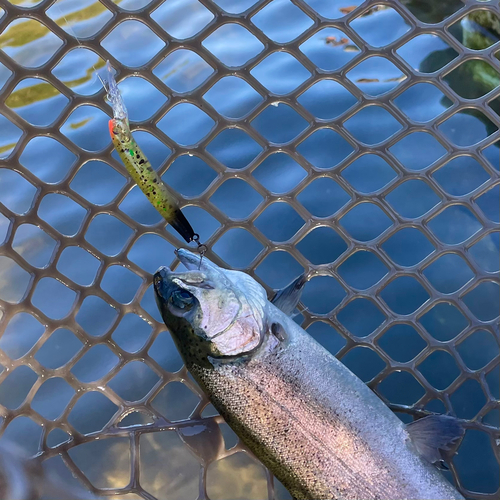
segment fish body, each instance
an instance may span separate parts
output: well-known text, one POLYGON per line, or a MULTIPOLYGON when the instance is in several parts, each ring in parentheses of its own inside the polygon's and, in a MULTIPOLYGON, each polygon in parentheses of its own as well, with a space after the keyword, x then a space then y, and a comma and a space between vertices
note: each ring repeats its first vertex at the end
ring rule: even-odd
POLYGON ((439 500, 463 499, 459 492, 445 479, 433 465, 420 456, 407 428, 367 386, 285 314, 268 301, 263 289, 251 277, 236 271, 224 271, 206 260, 198 272, 199 258, 188 252, 180 251, 180 260, 191 270, 187 273, 174 273, 164 268, 155 274, 155 287, 158 305, 190 372, 230 426, 248 447, 275 475, 296 499, 400 500, 404 499, 439 500))

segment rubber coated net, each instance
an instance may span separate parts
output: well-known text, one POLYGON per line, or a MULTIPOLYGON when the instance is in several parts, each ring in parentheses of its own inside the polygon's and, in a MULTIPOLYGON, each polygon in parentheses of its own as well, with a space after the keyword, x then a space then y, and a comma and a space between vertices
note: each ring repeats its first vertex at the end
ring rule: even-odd
POLYGON ((500 11, 497 1, 220 0, 60 0, 2 0, 0 12, 0 282, 0 403, 2 443, 14 441, 30 455, 39 454, 46 468, 68 480, 82 483, 96 494, 149 499, 255 499, 290 496, 242 446, 189 377, 158 314, 151 289, 152 273, 161 265, 177 266, 172 249, 183 244, 134 186, 111 146, 107 123, 111 113, 95 71, 111 60, 128 109, 135 138, 168 184, 179 193, 184 213, 209 248, 208 257, 231 268, 245 269, 271 291, 287 284, 305 270, 309 275, 297 321, 369 385, 407 422, 420 411, 447 412, 467 420, 467 432, 446 474, 469 499, 493 499, 499 496, 499 215, 500 11))

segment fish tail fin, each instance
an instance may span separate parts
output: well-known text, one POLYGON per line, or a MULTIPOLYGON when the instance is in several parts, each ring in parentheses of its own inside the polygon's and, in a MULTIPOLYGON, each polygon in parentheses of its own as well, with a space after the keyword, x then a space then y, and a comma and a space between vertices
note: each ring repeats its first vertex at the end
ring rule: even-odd
POLYGON ((421 455, 428 461, 433 464, 440 464, 443 460, 443 452, 449 452, 460 438, 464 435, 465 431, 460 421, 452 416, 442 415, 429 415, 406 425, 406 428, 413 443, 421 455))

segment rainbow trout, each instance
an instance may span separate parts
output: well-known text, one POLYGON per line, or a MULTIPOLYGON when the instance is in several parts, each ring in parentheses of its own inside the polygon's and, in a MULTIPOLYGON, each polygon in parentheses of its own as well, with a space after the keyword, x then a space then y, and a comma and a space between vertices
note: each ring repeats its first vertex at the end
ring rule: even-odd
POLYGON ((249 449, 272 471, 296 499, 403 500, 447 500, 463 498, 432 464, 441 460, 441 450, 446 449, 463 434, 463 430, 453 417, 430 415, 405 426, 369 388, 280 309, 290 311, 290 301, 298 301, 296 292, 279 294, 274 299, 275 305, 268 300, 265 291, 253 278, 242 272, 223 269, 191 252, 180 249, 177 253, 188 272, 174 272, 161 267, 154 276, 156 300, 162 315, 189 370, 216 408, 249 449))

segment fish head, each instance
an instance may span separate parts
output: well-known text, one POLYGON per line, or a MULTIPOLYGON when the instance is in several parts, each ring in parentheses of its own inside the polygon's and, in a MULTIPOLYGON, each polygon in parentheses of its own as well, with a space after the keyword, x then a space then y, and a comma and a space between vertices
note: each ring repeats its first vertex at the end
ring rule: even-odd
POLYGON ((265 312, 268 301, 265 291, 255 280, 243 272, 224 269, 195 253, 182 249, 175 252, 188 271, 175 272, 166 267, 161 268, 154 274, 154 286, 156 301, 165 323, 171 332, 182 355, 188 363, 201 363, 213 358, 244 355, 255 349, 260 343, 264 334, 265 312))

